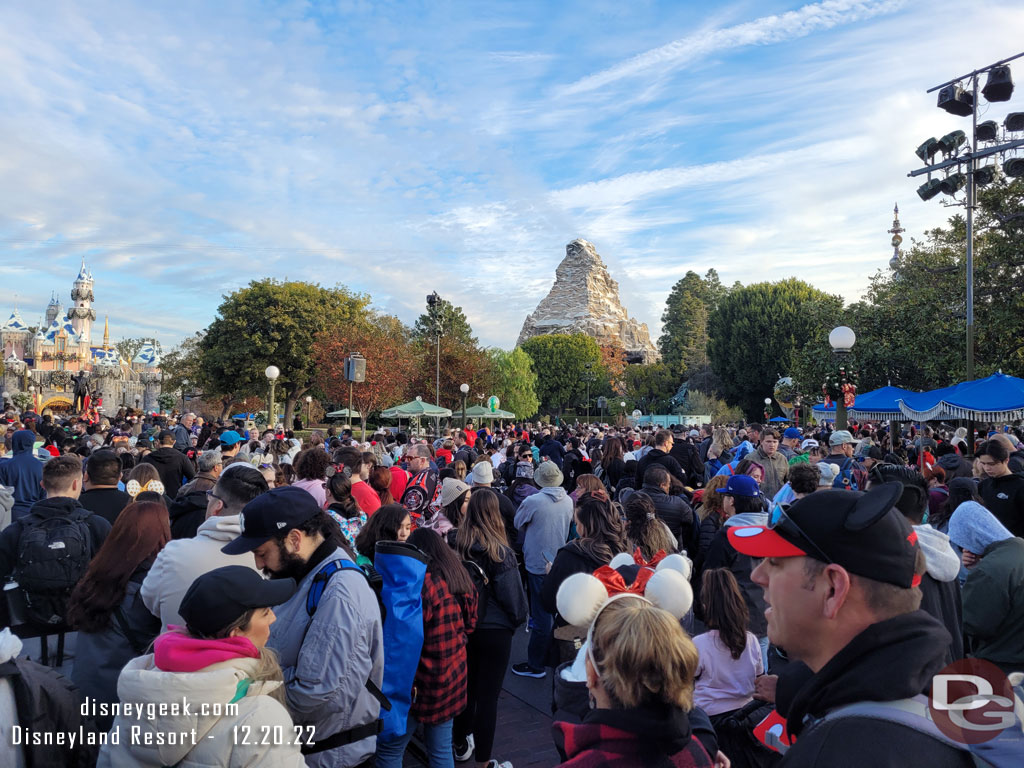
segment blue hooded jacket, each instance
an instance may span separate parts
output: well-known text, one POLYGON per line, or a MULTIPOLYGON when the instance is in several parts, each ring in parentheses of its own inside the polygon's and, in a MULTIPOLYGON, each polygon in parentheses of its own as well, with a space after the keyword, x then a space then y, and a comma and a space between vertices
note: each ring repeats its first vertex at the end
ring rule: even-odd
POLYGON ((15 488, 13 492, 15 501, 12 511, 12 518, 16 519, 29 513, 33 504, 44 497, 44 492, 41 486, 42 476, 42 463, 34 454, 33 449, 35 434, 29 430, 18 430, 12 437, 12 458, 0 462, 0 484, 15 488))

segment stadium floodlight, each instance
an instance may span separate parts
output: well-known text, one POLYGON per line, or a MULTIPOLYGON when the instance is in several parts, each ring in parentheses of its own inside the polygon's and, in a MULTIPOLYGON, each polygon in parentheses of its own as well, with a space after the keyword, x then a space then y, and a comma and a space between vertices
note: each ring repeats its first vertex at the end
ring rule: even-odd
POLYGON ((917 189, 917 193, 923 201, 927 201, 939 194, 942 180, 938 179, 933 179, 928 181, 917 189))
POLYGON ((1017 177, 1024 176, 1024 158, 1014 157, 1005 161, 1003 167, 1004 173, 1009 177, 1017 177))
POLYGON ((989 164, 977 168, 974 172, 975 183, 979 186, 985 186, 996 180, 997 176, 997 166, 994 164, 989 164))
POLYGON ((1007 115, 1004 121, 1004 126, 1007 131, 1017 132, 1024 131, 1024 112, 1015 112, 1007 115))
POLYGON ((976 135, 978 141, 996 141, 998 134, 998 125, 993 119, 977 124, 976 135))
POLYGON ((1009 66, 1004 65, 995 67, 989 70, 986 84, 982 90, 982 94, 988 102, 1001 102, 1008 101, 1013 93, 1014 87, 1009 66))
POLYGON ((969 116, 973 114, 974 102, 973 95, 958 84, 951 84, 940 89, 938 95, 937 106, 952 114, 960 116, 969 116))
POLYGON ((941 151, 945 154, 949 155, 954 154, 957 149, 966 142, 966 134, 961 130, 955 130, 943 136, 938 142, 941 151))
POLYGON ((940 182, 939 190, 944 194, 949 195, 953 195, 965 186, 967 179, 964 173, 957 172, 949 175, 940 182))
POLYGON ((940 147, 938 141, 935 137, 931 137, 922 143, 915 151, 915 153, 923 162, 928 163, 935 154, 940 151, 940 147))

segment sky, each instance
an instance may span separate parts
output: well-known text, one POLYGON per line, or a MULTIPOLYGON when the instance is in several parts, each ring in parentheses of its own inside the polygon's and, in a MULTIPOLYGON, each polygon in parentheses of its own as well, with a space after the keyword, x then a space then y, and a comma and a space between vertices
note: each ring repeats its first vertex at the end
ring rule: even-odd
MULTIPOLYGON (((928 88, 1024 50, 1024 2, 921 0, 826 0, 822 2, 534 2, 240 2, 53 1, 0 6, 0 263, 0 314, 15 306, 34 324, 55 290, 65 305, 83 256, 94 274, 99 323, 109 314, 112 337, 154 335, 166 348, 211 322, 224 295, 262 277, 340 284, 372 296, 373 307, 413 323, 433 290, 463 308, 482 344, 511 348, 526 316, 547 293, 567 243, 580 236, 592 242, 620 285, 622 303, 657 336, 666 295, 684 273, 715 268, 726 285, 796 277, 855 302, 892 254, 887 231, 897 201, 909 243, 956 211, 916 196, 917 144, 969 124, 936 108, 928 88)), ((985 120, 1024 108, 1024 87, 1009 104, 985 105, 985 120)))

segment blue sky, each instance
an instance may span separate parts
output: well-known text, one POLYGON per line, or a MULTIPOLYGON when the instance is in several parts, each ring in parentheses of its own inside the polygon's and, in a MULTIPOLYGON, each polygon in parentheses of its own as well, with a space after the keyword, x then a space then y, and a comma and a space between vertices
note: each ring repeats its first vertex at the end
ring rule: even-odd
MULTIPOLYGON (((936 0, 698 3, 588 0, 584 2, 391 3, 381 2, 68 2, 6 4, 0 11, 0 146, 0 312, 16 303, 32 323, 56 289, 65 303, 83 254, 94 272, 99 316, 109 313, 113 336, 155 335, 167 346, 210 322, 223 294, 263 276, 337 283, 371 294, 375 306, 412 323, 433 289, 463 307, 483 344, 511 347, 525 318, 548 290, 567 242, 581 236, 594 243, 620 285, 623 302, 656 336, 665 296, 685 271, 716 268, 726 284, 798 277, 855 301, 891 254, 887 234, 894 200, 911 237, 943 222, 952 211, 915 195, 916 145, 967 123, 937 109, 926 88, 1024 49, 1024 5, 936 0)), ((987 118, 1024 108, 1024 87, 1009 105, 993 105, 987 118)))

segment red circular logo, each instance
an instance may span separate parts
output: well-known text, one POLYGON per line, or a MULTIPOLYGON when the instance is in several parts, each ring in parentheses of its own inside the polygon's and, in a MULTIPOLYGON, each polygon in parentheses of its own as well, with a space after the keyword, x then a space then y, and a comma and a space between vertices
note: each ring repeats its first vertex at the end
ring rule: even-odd
POLYGON ((1006 728, 1015 724, 1014 693, 1007 677, 995 664, 974 658, 955 661, 934 676, 929 701, 930 715, 935 724, 947 737, 964 744, 980 744, 995 738, 1006 728))

